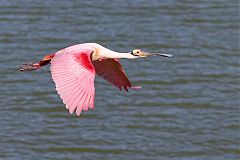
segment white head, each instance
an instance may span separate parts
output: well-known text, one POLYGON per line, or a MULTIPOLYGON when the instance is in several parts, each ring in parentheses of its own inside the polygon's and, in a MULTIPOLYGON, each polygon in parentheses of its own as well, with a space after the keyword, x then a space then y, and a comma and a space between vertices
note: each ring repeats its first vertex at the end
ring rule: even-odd
POLYGON ((143 57, 154 56, 160 56, 172 58, 174 56, 170 54, 153 53, 145 52, 139 49, 134 49, 130 54, 134 56, 139 58, 143 57))

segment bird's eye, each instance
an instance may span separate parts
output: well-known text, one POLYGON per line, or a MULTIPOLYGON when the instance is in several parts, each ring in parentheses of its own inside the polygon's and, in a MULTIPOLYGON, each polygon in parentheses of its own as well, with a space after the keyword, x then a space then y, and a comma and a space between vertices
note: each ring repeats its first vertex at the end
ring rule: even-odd
POLYGON ((138 51, 133 51, 130 53, 134 56, 138 56, 138 51))

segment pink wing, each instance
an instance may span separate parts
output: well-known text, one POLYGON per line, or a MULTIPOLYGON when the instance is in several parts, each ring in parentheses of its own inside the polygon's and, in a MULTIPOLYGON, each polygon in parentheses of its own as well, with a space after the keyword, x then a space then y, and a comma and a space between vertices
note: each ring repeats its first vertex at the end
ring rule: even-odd
POLYGON ((121 91, 122 87, 127 91, 128 91, 128 87, 134 89, 138 89, 142 87, 134 87, 129 80, 118 59, 104 59, 102 60, 94 61, 92 62, 95 68, 97 74, 102 77, 109 82, 113 84, 120 89, 121 91))
POLYGON ((71 114, 76 110, 76 115, 80 116, 82 110, 88 110, 88 108, 92 109, 94 108, 94 104, 95 86, 94 88, 95 69, 93 65, 92 66, 91 57, 92 51, 84 49, 76 53, 72 52, 65 52, 57 54, 51 61, 51 70, 52 78, 55 83, 57 91, 67 108, 71 114))

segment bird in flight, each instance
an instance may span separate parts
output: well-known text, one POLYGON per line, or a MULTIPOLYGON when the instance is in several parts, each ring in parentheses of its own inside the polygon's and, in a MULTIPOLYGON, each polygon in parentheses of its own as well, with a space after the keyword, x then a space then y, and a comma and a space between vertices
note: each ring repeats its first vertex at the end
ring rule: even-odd
POLYGON ((170 54, 152 53, 142 51, 139 49, 135 49, 131 52, 123 53, 116 52, 106 48, 96 43, 84 43, 71 46, 58 51, 55 53, 47 55, 40 61, 37 63, 26 63, 21 65, 19 69, 21 71, 30 71, 38 69, 50 63, 51 63, 50 69, 52 78, 55 83, 56 89, 57 91, 70 113, 71 114, 75 111, 79 117, 83 109, 85 112, 89 109, 94 109, 94 101, 95 93, 94 80, 96 74, 117 87, 121 90, 123 89, 128 92, 128 89, 138 89, 142 87, 132 85, 127 76, 119 61, 120 58, 132 59, 153 56, 174 57, 170 54))

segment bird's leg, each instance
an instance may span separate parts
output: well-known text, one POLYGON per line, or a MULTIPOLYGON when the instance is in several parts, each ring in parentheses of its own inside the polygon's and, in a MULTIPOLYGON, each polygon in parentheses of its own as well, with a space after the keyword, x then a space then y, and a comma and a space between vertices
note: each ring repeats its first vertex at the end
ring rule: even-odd
POLYGON ((55 55, 56 54, 48 54, 50 55, 46 55, 42 60, 37 63, 32 62, 30 63, 24 63, 19 67, 19 71, 30 71, 38 69, 48 64, 55 55))

